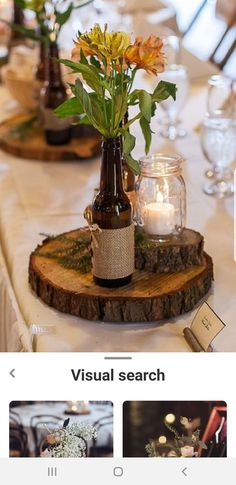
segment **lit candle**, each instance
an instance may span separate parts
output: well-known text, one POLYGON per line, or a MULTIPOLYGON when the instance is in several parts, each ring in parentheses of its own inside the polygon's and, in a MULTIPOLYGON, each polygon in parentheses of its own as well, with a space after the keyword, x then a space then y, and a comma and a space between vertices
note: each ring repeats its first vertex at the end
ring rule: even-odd
POLYGON ((148 203, 145 208, 144 221, 144 227, 146 232, 152 235, 157 235, 164 236, 172 234, 174 230, 175 226, 175 209, 173 204, 165 202, 163 202, 163 197, 162 193, 158 191, 157 196, 156 202, 148 203))
POLYGON ((78 401, 71 401, 71 411, 74 413, 78 412, 78 401))

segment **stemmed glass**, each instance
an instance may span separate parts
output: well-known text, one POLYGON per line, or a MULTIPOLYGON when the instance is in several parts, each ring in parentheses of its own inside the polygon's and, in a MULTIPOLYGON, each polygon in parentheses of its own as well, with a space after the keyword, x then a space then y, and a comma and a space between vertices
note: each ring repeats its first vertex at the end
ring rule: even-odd
POLYGON ((177 91, 176 102, 171 98, 166 99, 168 100, 163 101, 161 106, 166 113, 167 117, 167 124, 162 129, 160 133, 163 137, 174 141, 178 137, 184 137, 186 134, 186 130, 180 127, 178 117, 187 99, 188 94, 189 90, 189 83, 188 74, 186 69, 184 65, 171 64, 162 76, 159 78, 173 83, 177 85, 177 91))
POLYGON ((233 89, 233 84, 231 79, 223 75, 214 75, 209 79, 208 84, 209 85, 207 103, 207 113, 203 122, 201 140, 202 147, 204 154, 213 167, 204 174, 213 181, 205 185, 203 189, 206 194, 221 197, 229 196, 233 194, 233 173, 230 167, 236 156, 236 120, 234 116, 233 89))
POLYGON ((213 179, 210 184, 205 184, 203 190, 208 195, 214 195, 221 198, 232 195, 234 191, 233 185, 232 172, 229 168, 230 164, 234 161, 236 154, 236 122, 233 118, 219 117, 207 115, 204 120, 202 130, 202 135, 201 139, 203 152, 209 162, 213 164, 213 179))
POLYGON ((174 83, 177 87, 177 96, 175 102, 171 97, 164 101, 161 106, 167 115, 167 123, 163 127, 160 133, 163 137, 174 140, 178 137, 182 137, 186 135, 186 131, 182 128, 179 127, 179 121, 178 117, 187 99, 189 88, 189 83, 188 74, 185 66, 180 63, 181 51, 181 42, 179 38, 173 35, 164 39, 164 47, 167 63, 167 67, 164 73, 159 76, 160 79, 174 83))
MULTIPOLYGON (((208 83, 207 109, 207 115, 205 116, 209 117, 214 118, 214 117, 229 118, 233 115, 233 98, 232 100, 233 92, 233 83, 231 79, 223 75, 214 75, 209 78, 208 83)), ((214 178, 215 174, 212 168, 206 171, 205 174, 207 178, 214 178)), ((229 169, 228 174, 230 179, 232 175, 232 172, 229 169)))

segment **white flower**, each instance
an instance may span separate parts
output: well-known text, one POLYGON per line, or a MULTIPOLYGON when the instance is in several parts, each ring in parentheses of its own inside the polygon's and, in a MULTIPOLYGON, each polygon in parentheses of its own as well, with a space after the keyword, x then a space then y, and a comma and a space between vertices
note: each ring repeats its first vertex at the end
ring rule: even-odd
POLYGON ((55 458, 75 458, 86 457, 86 443, 93 438, 96 439, 97 437, 97 432, 95 428, 91 425, 78 422, 75 422, 63 428, 59 428, 53 431, 50 436, 55 438, 55 444, 49 447, 43 452, 41 456, 55 458))

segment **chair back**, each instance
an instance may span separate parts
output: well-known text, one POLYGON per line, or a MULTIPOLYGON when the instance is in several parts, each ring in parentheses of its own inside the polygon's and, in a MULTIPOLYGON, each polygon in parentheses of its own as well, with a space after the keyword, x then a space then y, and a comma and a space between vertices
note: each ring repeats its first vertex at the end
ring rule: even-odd
POLYGON ((11 424, 22 428, 22 424, 20 416, 15 412, 11 410, 10 413, 10 426, 11 424))
POLYGON ((63 423, 63 418, 53 415, 36 415, 31 418, 30 425, 33 434, 35 446, 35 456, 40 456, 43 443, 44 442, 47 435, 50 434, 50 429, 54 429, 62 425, 63 423))
POLYGON ((10 424, 10 456, 15 458, 20 457, 27 457, 29 456, 28 443, 28 437, 26 433, 23 429, 22 426, 12 422, 10 424))

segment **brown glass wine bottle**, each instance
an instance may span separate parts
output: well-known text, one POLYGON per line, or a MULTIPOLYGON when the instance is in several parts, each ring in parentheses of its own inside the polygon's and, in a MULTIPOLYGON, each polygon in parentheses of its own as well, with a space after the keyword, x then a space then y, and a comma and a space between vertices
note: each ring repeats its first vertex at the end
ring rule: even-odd
MULTIPOLYGON (((24 34, 20 32, 13 28, 12 27, 11 35, 9 41, 8 47, 9 51, 14 47, 20 44, 25 44, 26 40, 24 34)), ((14 1, 13 4, 13 16, 12 20, 14 25, 21 27, 25 26, 24 25, 24 13, 21 7, 14 1)))
POLYGON ((41 41, 43 42, 40 42, 39 56, 39 60, 38 64, 36 68, 35 76, 36 80, 42 83, 46 81, 46 66, 47 48, 45 42, 41 41))
POLYGON ((62 145, 67 143, 70 141, 71 133, 71 124, 69 118, 61 119, 54 114, 54 110, 67 99, 67 94, 65 86, 62 80, 61 71, 61 66, 58 60, 59 56, 57 43, 49 43, 47 50, 47 53, 45 65, 46 79, 45 84, 40 93, 40 105, 43 116, 45 136, 48 144, 53 145, 62 145))
POLYGON ((118 287, 128 284, 131 280, 134 269, 134 228, 132 218, 132 208, 129 200, 123 188, 122 171, 121 144, 120 137, 113 139, 104 139, 102 143, 102 159, 100 185, 100 191, 93 201, 92 210, 92 222, 100 228, 93 233, 93 275, 95 283, 101 286, 110 287, 118 287))
POLYGON ((46 65, 47 47, 44 41, 40 43, 39 52, 39 61, 36 67, 35 74, 35 81, 33 95, 35 102, 39 103, 40 99, 40 94, 45 82, 46 82, 46 65))

